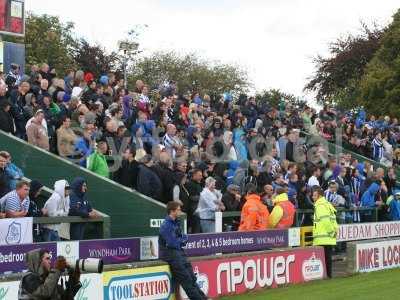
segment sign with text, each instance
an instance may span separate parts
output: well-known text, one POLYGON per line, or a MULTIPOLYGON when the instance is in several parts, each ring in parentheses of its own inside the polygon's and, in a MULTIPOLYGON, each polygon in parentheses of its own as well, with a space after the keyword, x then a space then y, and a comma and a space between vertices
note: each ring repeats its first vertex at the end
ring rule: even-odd
POLYGON ((28 269, 24 261, 25 256, 26 252, 36 249, 41 248, 49 250, 52 257, 52 261, 54 261, 57 255, 57 243, 42 243, 38 244, 14 245, 4 246, 0 246, 0 274, 15 272, 20 272, 28 269))
POLYGON ((227 258, 222 257, 217 259, 192 261, 194 272, 197 273, 198 285, 207 296, 212 298, 232 294, 240 294, 252 290, 264 288, 275 288, 282 285, 293 284, 314 280, 322 279, 326 276, 324 254, 323 248, 317 247, 311 247, 309 248, 301 248, 285 251, 273 252, 273 251, 255 255, 240 256, 227 258))
POLYGON ((79 241, 79 252, 80 258, 98 258, 103 260, 105 264, 117 264, 129 262, 140 261, 140 238, 128 238, 126 239, 119 239, 97 240, 79 241))
POLYGON ((170 270, 168 265, 150 267, 112 271, 103 273, 103 285, 104 299, 111 300, 134 299, 145 299, 150 300, 167 299, 174 299, 170 270))
POLYGON ((394 240, 380 241, 368 243, 361 243, 356 245, 356 271, 361 272, 369 272, 400 267, 400 239, 396 239, 394 240))
POLYGON ((287 247, 289 246, 288 230, 266 230, 264 231, 238 232, 211 233, 209 234, 192 234, 188 236, 188 242, 185 248, 185 251, 188 256, 205 255, 220 253, 230 253, 251 251, 264 250, 268 248, 287 247))
POLYGON ((0 245, 8 245, 27 244, 33 242, 33 230, 32 232, 33 224, 33 218, 28 217, 26 218, 12 218, 0 219, 0 245))
POLYGON ((387 237, 400 236, 400 221, 393 221, 389 222, 365 223, 350 224, 340 225, 337 238, 337 242, 341 242, 361 240, 370 239, 376 239, 383 238, 387 237))

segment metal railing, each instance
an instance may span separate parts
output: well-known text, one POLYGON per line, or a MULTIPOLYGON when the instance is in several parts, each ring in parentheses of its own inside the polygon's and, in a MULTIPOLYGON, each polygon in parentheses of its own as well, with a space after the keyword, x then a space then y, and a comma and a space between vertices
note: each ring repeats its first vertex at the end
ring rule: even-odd
MULTIPOLYGON (((215 224, 216 232, 230 231, 230 227, 232 223, 232 219, 235 218, 240 217, 241 213, 240 211, 230 211, 226 212, 215 212, 215 224), (230 222, 226 222, 226 219, 231 219, 230 222)), ((353 213, 357 212, 363 215, 363 213, 371 211, 373 216, 371 222, 378 222, 378 214, 379 208, 356 207, 347 209, 346 208, 336 207, 337 212, 337 216, 339 223, 343 223, 340 217, 341 213, 353 213)), ((310 215, 311 221, 314 213, 314 209, 297 209, 296 212, 293 227, 299 227, 304 226, 303 222, 305 215, 310 215)), ((350 220, 352 219, 347 219, 346 223, 355 223, 350 220)), ((313 225, 311 224, 305 224, 308 225, 313 225)))
MULTIPOLYGON (((44 225, 44 224, 81 223, 87 223, 91 225, 86 231, 85 239, 103 239, 111 237, 111 218, 106 214, 94 209, 98 213, 99 217, 95 218, 85 218, 78 216, 47 217, 33 217, 33 224, 39 224, 44 225)), ((44 201, 50 197, 53 192, 54 191, 44 185, 39 196, 44 201)), ((27 178, 22 178, 26 181, 30 182, 31 180, 27 178)))

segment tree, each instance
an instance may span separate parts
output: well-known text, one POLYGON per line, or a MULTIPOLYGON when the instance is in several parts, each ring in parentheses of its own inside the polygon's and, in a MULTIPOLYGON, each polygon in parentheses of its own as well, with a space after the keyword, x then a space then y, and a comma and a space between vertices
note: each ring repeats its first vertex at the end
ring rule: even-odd
POLYGON ((153 88, 157 88, 165 82, 169 80, 173 80, 178 82, 178 88, 180 93, 184 93, 196 91, 209 94, 221 94, 226 91, 229 91, 236 94, 246 91, 250 85, 246 71, 235 65, 225 64, 213 61, 206 60, 193 53, 185 55, 180 55, 172 51, 170 52, 157 52, 147 57, 140 58, 134 66, 133 71, 130 77, 130 81, 133 82, 137 79, 141 79, 147 83, 153 88))
POLYGON ((365 68, 379 48, 385 30, 379 27, 375 24, 371 29, 363 23, 361 32, 356 35, 349 35, 344 38, 340 38, 330 44, 330 56, 325 58, 319 55, 313 60, 317 70, 305 87, 305 90, 317 92, 317 98, 319 102, 328 102, 336 104, 344 108, 350 108, 359 104, 358 83, 364 73, 365 68))
POLYGON ((260 105, 268 105, 272 107, 278 107, 279 104, 281 100, 285 100, 285 102, 288 102, 294 104, 298 104, 303 103, 297 99, 294 95, 285 93, 278 89, 271 89, 269 90, 264 90, 256 94, 255 99, 256 97, 256 102, 260 105))
POLYGON ((113 52, 108 54, 105 48, 100 45, 90 45, 88 41, 82 38, 76 45, 73 51, 73 57, 77 66, 81 69, 86 72, 91 72, 97 78, 108 73, 110 71, 118 71, 117 66, 118 58, 117 53, 113 52))
POLYGON ((359 85, 360 95, 360 103, 369 111, 376 114, 390 114, 394 116, 399 116, 400 112, 400 9, 393 17, 393 21, 389 26, 382 39, 380 47, 371 61, 367 66, 359 85))
POLYGON ((72 51, 76 42, 73 35, 74 24, 70 22, 63 24, 57 16, 43 15, 36 15, 32 13, 28 13, 26 20, 26 32, 25 36, 26 52, 26 63, 28 67, 34 64, 48 63, 53 69, 54 67, 59 74, 64 74, 67 69, 75 66, 72 55, 72 51))

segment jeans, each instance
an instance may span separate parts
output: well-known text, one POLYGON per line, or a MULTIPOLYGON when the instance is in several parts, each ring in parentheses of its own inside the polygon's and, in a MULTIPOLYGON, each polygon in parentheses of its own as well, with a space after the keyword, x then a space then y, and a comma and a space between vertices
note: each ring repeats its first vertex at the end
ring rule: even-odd
POLYGON ((52 230, 53 229, 44 228, 43 231, 43 241, 47 242, 54 241, 60 241, 60 237, 59 236, 58 231, 52 230))
POLYGON ((170 265, 172 276, 176 283, 180 284, 186 293, 190 300, 203 300, 207 299, 206 295, 203 293, 197 284, 197 278, 193 271, 191 263, 187 259, 185 253, 181 250, 167 249, 162 259, 170 265))
POLYGON ((215 221, 213 220, 206 220, 200 219, 201 229, 202 233, 211 233, 215 232, 215 221))

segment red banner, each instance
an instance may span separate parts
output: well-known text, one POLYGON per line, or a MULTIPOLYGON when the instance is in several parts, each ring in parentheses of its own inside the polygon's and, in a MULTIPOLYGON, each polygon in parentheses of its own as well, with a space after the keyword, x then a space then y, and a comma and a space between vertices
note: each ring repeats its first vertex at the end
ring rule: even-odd
POLYGON ((225 258, 222 257, 217 259, 196 261, 192 262, 193 268, 198 278, 197 283, 208 297, 217 297, 230 294, 239 294, 251 290, 263 288, 275 288, 281 285, 294 284, 318 279, 322 279, 326 277, 324 253, 323 248, 315 247, 316 248, 300 248, 286 251, 272 252, 268 252, 256 255, 225 258))

